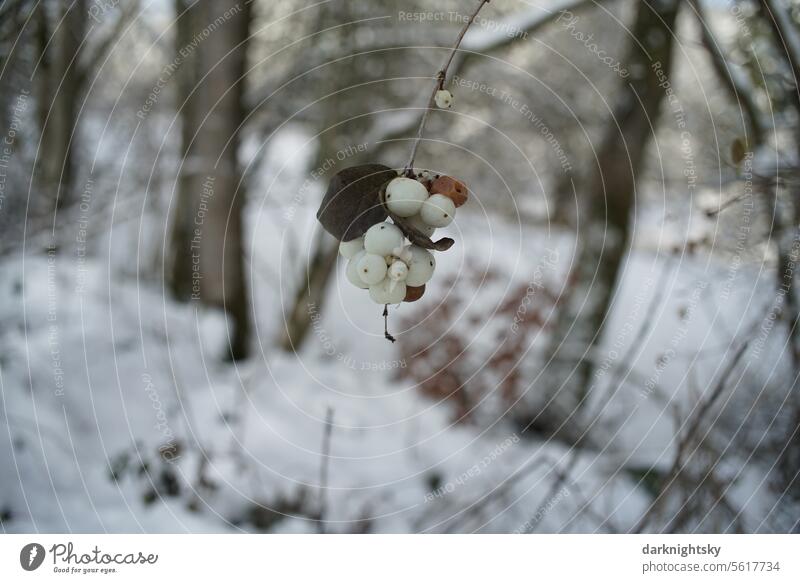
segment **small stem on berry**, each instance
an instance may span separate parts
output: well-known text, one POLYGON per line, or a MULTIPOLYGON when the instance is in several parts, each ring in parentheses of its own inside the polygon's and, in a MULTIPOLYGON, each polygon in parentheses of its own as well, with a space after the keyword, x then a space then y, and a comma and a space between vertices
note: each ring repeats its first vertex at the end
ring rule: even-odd
POLYGON ((383 314, 385 326, 385 338, 393 343, 397 340, 389 333, 388 328, 388 304, 385 304, 383 314))
POLYGON ((436 92, 444 88, 447 72, 460 45, 467 31, 477 15, 484 5, 491 0, 481 0, 475 10, 465 23, 449 53, 449 54, 443 65, 435 77, 435 82, 434 87, 422 116, 416 137, 413 143, 409 160, 404 169, 404 174, 408 177, 413 177, 413 166, 417 150, 422 140, 429 113, 435 105, 436 92))

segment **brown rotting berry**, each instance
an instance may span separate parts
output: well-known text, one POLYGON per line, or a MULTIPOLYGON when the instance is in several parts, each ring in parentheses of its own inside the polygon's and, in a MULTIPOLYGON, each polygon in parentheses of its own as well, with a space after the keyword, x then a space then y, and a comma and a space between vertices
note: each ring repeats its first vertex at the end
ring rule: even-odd
POLYGON ((423 295, 425 291, 426 286, 424 284, 416 287, 410 286, 406 286, 406 294, 403 301, 406 302, 413 302, 419 300, 423 295))
POLYGON ((451 199, 456 207, 460 207, 467 201, 468 193, 467 189, 464 183, 454 178, 447 176, 439 176, 433 181, 429 190, 431 194, 441 194, 451 199))

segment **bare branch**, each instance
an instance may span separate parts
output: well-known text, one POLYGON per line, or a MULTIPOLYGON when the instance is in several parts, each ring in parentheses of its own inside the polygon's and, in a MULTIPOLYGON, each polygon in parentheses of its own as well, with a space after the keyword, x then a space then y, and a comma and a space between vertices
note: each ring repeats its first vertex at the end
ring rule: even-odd
POLYGON ((462 28, 449 54, 442 67, 435 76, 435 81, 434 86, 422 115, 416 137, 413 143, 409 160, 405 167, 405 174, 411 174, 416 153, 419 145, 423 137, 426 123, 430 112, 435 107, 435 98, 438 91, 443 89, 448 70, 461 43, 467 31, 482 8, 490 0, 481 0, 475 10, 469 17, 462 28))
POLYGON ((318 524, 318 531, 321 535, 325 533, 325 519, 327 510, 326 495, 328 484, 331 444, 331 440, 333 425, 334 409, 329 406, 326 412, 325 426, 323 435, 322 456, 320 470, 319 507, 318 524))
POLYGON ((753 90, 745 84, 744 80, 734 71, 726 59, 706 17, 700 0, 690 0, 694 14, 700 27, 703 46, 708 52, 711 59, 711 63, 717 75, 723 83, 733 99, 740 107, 746 116, 753 136, 753 140, 747 140, 749 148, 753 148, 763 143, 764 137, 764 132, 760 117, 759 110, 754 100, 753 90))
POLYGON ((797 38, 791 19, 784 11, 784 7, 772 0, 761 0, 760 4, 764 15, 764 19, 774 32, 774 41, 782 58, 784 58, 791 71, 795 86, 794 90, 790 92, 795 107, 800 113, 800 42, 797 38))
POLYGON ((109 53, 113 48, 123 34, 127 26, 135 16, 139 8, 139 0, 133 0, 128 3, 123 3, 123 7, 120 11, 114 24, 108 32, 96 44, 92 50, 91 54, 85 61, 81 63, 78 72, 79 85, 83 87, 89 75, 97 72, 109 53))
POLYGON ((665 495, 672 484, 679 480, 682 473, 685 469, 684 458, 688 450, 695 441, 696 434, 707 414, 728 386, 728 381, 744 355, 748 346, 748 341, 743 341, 733 356, 727 367, 720 376, 707 399, 701 403, 688 422, 689 426, 678 444, 674 460, 670 468, 665 475, 660 491, 638 523, 632 532, 641 533, 655 516, 656 512, 660 509, 666 499, 665 495))

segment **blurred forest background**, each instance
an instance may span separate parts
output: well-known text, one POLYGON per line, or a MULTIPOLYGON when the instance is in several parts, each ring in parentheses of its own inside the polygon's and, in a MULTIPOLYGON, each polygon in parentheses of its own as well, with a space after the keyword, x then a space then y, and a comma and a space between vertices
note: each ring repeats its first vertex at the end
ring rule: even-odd
POLYGON ((315 214, 330 177, 345 167, 367 162, 403 167, 441 61, 478 2, 205 0, 0 0, 0 521, 4 532, 800 532, 800 340, 796 265, 800 251, 800 2, 786 0, 495 0, 483 7, 464 39, 445 81, 456 106, 432 112, 416 164, 466 181, 471 197, 447 232, 457 244, 437 257, 437 272, 422 300, 389 310, 396 345, 384 341, 382 311, 346 282, 337 242, 316 223, 315 214))

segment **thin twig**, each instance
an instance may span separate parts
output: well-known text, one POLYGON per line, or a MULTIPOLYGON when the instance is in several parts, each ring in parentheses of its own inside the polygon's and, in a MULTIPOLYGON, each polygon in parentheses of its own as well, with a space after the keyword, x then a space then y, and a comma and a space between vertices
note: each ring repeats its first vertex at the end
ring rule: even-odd
POLYGON ((331 442, 333 423, 334 411, 332 407, 328 406, 326 413, 325 426, 323 437, 322 452, 322 457, 320 471, 319 508, 318 525, 318 531, 321 535, 325 533, 325 518, 327 509, 326 498, 326 493, 328 485, 328 480, 330 460, 331 442))
POLYGON ((453 533, 458 525, 464 524, 473 516, 478 514, 494 500, 502 496, 524 478, 528 477, 531 473, 545 464, 554 465, 552 460, 545 456, 540 456, 529 460, 521 467, 500 483, 484 494, 478 499, 470 503, 450 517, 442 521, 439 525, 450 521, 450 523, 444 530, 445 533, 453 533))
POLYGON ((473 13, 468 19, 458 36, 449 54, 442 67, 435 76, 435 83, 425 109, 424 109, 416 137, 413 143, 409 160, 405 167, 404 174, 409 175, 413 172, 413 166, 417 150, 422 139, 429 114, 435 103, 436 92, 444 88, 447 72, 460 45, 465 35, 478 13, 490 0, 481 0, 473 13))
POLYGON ((674 482, 680 479, 682 473, 686 468, 685 455, 695 441, 696 434, 704 421, 706 416, 721 395, 728 386, 728 381, 746 352, 749 342, 745 340, 740 345, 708 396, 696 409, 684 423, 687 427, 682 438, 677 445, 675 457, 671 466, 664 476, 659 492, 632 532, 641 534, 665 502, 667 492, 674 482))
MULTIPOLYGON (((561 528, 559 532, 563 532, 563 528, 569 525, 579 514, 584 513, 590 518, 594 519, 598 524, 598 528, 605 525, 607 532, 616 534, 620 532, 612 519, 612 513, 608 513, 608 516, 604 517, 597 511, 593 509, 591 505, 592 501, 587 499, 577 481, 572 481, 571 484, 563 486, 572 496, 574 495, 577 500, 575 505, 579 507, 566 524, 561 528)), ((564 484, 569 479, 569 474, 564 473, 554 464, 553 471, 558 476, 558 484, 564 484)), ((560 488, 544 501, 545 504, 554 499, 557 494, 562 488, 560 488)), ((573 459, 578 460, 577 454, 573 459)), ((592 500, 596 499, 595 495, 592 500)))
POLYGON ((388 328, 388 304, 385 304, 383 313, 385 328, 385 338, 393 343, 396 342, 395 337, 389 333, 388 328))

